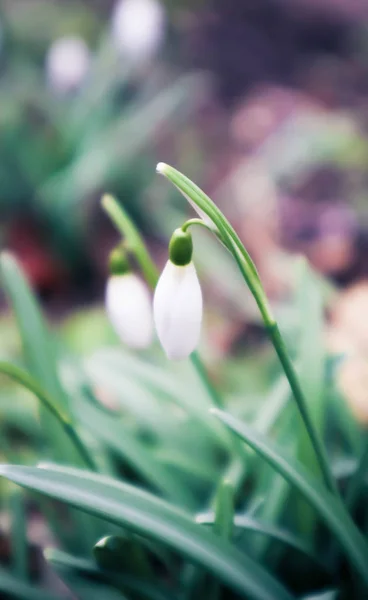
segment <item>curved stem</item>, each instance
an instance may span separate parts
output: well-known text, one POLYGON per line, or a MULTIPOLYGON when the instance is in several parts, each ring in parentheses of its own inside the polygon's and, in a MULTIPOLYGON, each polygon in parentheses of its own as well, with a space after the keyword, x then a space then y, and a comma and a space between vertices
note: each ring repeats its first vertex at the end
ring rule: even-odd
POLYGON ((215 230, 207 223, 202 219, 198 218, 194 218, 186 221, 181 227, 181 229, 185 232, 190 227, 195 225, 200 226, 208 230, 212 233, 216 233, 216 230, 215 230))
POLYGON ((92 470, 97 471, 96 466, 82 440, 68 417, 59 410, 52 399, 38 384, 29 374, 16 366, 5 362, 0 362, 0 373, 4 374, 25 387, 39 399, 43 405, 59 422, 62 426, 64 430, 71 440, 86 466, 92 470))
POLYGON ((127 244, 127 248, 133 253, 142 271, 144 278, 151 287, 155 287, 159 276, 157 268, 152 260, 149 252, 134 224, 113 196, 109 195, 105 195, 102 199, 102 206, 124 238, 127 244))
MULTIPOLYGON (((334 477, 330 468, 326 451, 322 441, 319 436, 310 416, 305 398, 299 380, 283 339, 281 333, 269 307, 267 299, 263 293, 260 296, 257 284, 251 290, 259 308, 264 324, 287 378, 297 404, 298 409, 307 431, 319 465, 323 478, 328 489, 333 492, 336 496, 340 497, 334 477)), ((244 266, 237 252, 235 257, 242 273, 245 279, 244 266)))

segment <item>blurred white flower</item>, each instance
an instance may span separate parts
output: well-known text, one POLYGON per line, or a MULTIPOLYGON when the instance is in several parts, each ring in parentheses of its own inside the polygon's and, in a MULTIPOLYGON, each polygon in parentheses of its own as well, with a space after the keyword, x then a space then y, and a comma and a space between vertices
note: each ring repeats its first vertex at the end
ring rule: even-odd
POLYGON ((148 347, 152 341, 153 333, 153 325, 152 310, 150 294, 146 285, 138 276, 130 272, 120 275, 111 275, 107 283, 105 303, 108 316, 113 327, 123 343, 132 348, 137 349, 143 349, 148 347))
POLYGON ((199 342, 203 308, 201 289, 193 262, 183 266, 177 266, 169 260, 166 265, 157 284, 154 296, 154 318, 156 330, 160 341, 169 359, 177 360, 187 358, 193 351, 199 342))
POLYGON ((119 0, 114 9, 112 20, 112 33, 116 46, 121 53, 132 60, 139 62, 145 62, 154 56, 159 48, 164 38, 166 17, 164 9, 159 0, 119 0))
POLYGON ((51 88, 60 93, 66 93, 72 91, 80 86, 87 73, 90 63, 90 52, 86 44, 81 38, 73 37, 64 37, 53 42, 49 49, 46 60, 46 72, 48 81, 51 88))

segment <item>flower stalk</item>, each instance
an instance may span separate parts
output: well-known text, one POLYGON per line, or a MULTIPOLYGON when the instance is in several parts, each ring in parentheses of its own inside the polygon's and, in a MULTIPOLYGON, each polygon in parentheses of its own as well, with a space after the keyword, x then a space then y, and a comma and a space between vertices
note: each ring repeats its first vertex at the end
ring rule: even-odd
POLYGON ((265 293, 256 268, 250 256, 233 228, 219 209, 205 193, 185 176, 170 166, 160 162, 156 171, 171 181, 190 203, 199 209, 200 217, 204 212, 215 227, 215 233, 233 256, 259 308, 265 327, 277 354, 288 381, 307 431, 312 446, 316 455, 326 487, 336 495, 339 496, 336 484, 329 465, 327 455, 323 443, 318 434, 309 414, 306 401, 294 367, 290 358, 276 321, 273 316, 265 293))

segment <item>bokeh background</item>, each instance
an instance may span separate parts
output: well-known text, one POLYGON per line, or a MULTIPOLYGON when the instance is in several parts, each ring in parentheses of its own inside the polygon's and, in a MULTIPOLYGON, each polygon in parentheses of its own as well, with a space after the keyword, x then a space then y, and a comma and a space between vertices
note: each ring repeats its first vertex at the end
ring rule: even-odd
MULTIPOLYGON (((362 396, 368 377, 368 370, 360 355, 368 349, 368 325, 364 316, 368 308, 368 205, 367 201, 368 129, 368 7, 365 0, 203 0, 199 1, 161 0, 58 0, 2 0, 0 16, 0 227, 2 246, 14 252, 54 323, 60 324, 67 343, 81 352, 115 340, 102 309, 108 256, 118 237, 99 205, 103 192, 115 193, 144 233, 156 260, 163 265, 169 233, 192 213, 179 194, 154 173, 157 161, 169 162, 205 188, 234 224, 257 264, 267 290, 285 329, 292 331, 293 312, 287 301, 297 285, 297 257, 304 254, 323 280, 329 309, 326 315, 326 345, 335 354, 359 351, 359 363, 352 361, 341 382, 362 418, 368 418, 362 396)), ((263 349, 264 337, 254 305, 224 250, 205 234, 196 232, 196 260, 205 289, 206 321, 202 345, 209 364, 217 365, 225 354, 241 361, 245 353, 251 357, 263 349)), ((6 353, 17 351, 17 338, 3 298, 1 342, 6 353)), ((229 366, 228 383, 231 389, 233 370, 229 366)), ((250 381, 257 380, 257 369, 253 369, 250 381)))

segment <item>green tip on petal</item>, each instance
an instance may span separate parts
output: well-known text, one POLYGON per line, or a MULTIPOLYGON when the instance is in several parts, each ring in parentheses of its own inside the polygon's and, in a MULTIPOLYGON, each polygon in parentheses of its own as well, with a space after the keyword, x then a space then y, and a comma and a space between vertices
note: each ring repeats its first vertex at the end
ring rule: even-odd
POLYGON ((109 270, 112 275, 122 275, 126 273, 130 272, 130 268, 126 253, 124 249, 120 245, 118 247, 112 250, 109 256, 109 270))
POLYGON ((185 266, 189 264, 192 260, 193 248, 193 243, 191 233, 188 231, 184 231, 180 228, 175 230, 171 238, 169 245, 169 256, 170 260, 174 265, 179 266, 185 266))

